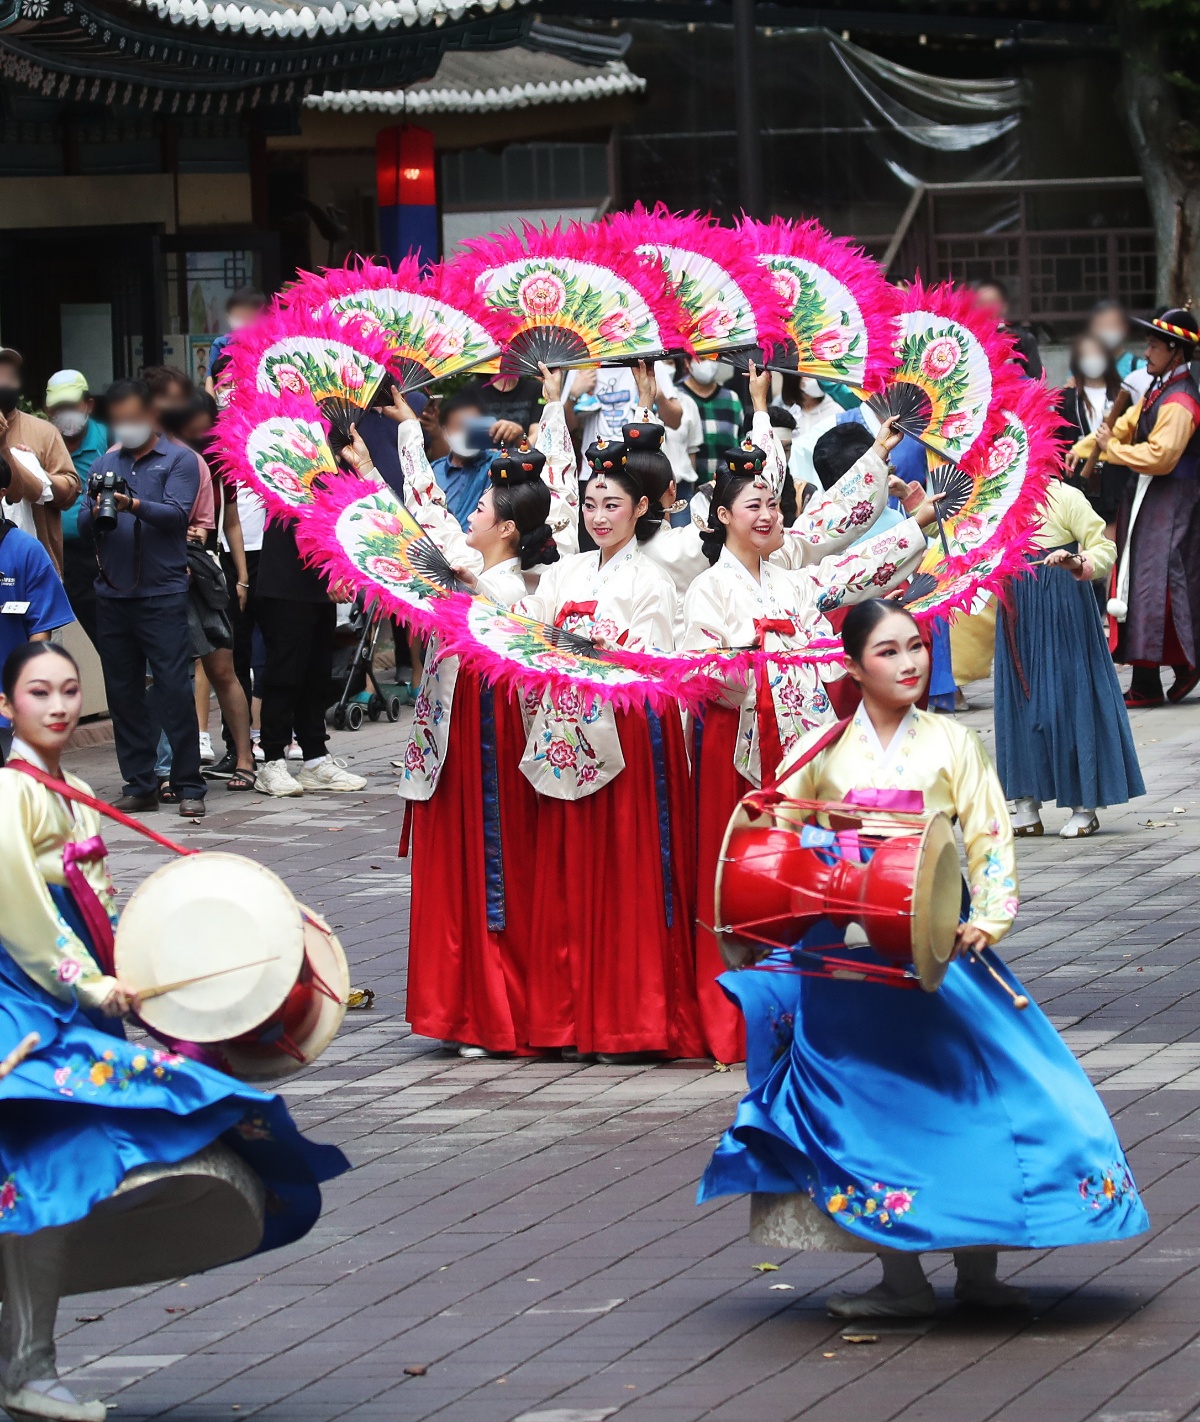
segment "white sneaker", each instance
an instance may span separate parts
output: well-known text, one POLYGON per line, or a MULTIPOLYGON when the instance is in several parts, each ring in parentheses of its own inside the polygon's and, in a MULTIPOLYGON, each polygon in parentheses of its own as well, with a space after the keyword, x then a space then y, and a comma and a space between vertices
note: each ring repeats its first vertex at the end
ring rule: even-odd
POLYGON ((265 763, 265 755, 258 739, 253 739, 252 746, 253 758, 256 764, 260 764, 265 763))
POLYGON ((329 755, 312 768, 305 766, 298 771, 295 780, 304 790, 332 792, 349 792, 360 791, 366 788, 367 782, 365 778, 348 771, 341 762, 329 755))
POLYGON ((210 732, 205 731, 199 732, 200 756, 202 764, 215 763, 216 757, 212 744, 210 732))
POLYGON ((1099 828, 1098 818, 1094 809, 1084 808, 1074 808, 1071 816, 1059 832, 1060 837, 1066 839, 1084 837, 1088 837, 1097 832, 1099 828))
POLYGON ((256 772, 255 790, 275 797, 292 797, 304 795, 304 787, 291 775, 284 760, 280 759, 264 763, 256 772))
POLYGON ((304 758, 302 750, 297 742, 293 741, 288 746, 285 753, 288 760, 301 760, 304 758))
POLYGON ((1019 836, 1040 836, 1045 832, 1040 816, 1041 801, 1031 797, 1021 797, 1014 800, 1010 815, 1014 833, 1019 836))
POLYGON ((0 1389, 0 1404, 11 1417, 18 1419, 50 1419, 54 1422, 103 1422, 108 1412, 105 1404, 98 1401, 82 1402, 58 1379, 30 1381, 16 1390, 0 1389))

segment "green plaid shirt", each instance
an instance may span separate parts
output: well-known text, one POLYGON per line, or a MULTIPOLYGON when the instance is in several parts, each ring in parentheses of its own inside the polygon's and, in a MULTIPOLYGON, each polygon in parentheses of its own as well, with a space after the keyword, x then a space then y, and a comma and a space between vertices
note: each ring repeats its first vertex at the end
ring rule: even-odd
POLYGON ((743 416, 742 403, 737 393, 729 387, 719 386, 707 397, 698 394, 690 384, 684 382, 681 386, 694 401, 699 411, 703 433, 701 445, 694 455, 698 486, 714 479, 720 456, 727 450, 737 445, 743 416))

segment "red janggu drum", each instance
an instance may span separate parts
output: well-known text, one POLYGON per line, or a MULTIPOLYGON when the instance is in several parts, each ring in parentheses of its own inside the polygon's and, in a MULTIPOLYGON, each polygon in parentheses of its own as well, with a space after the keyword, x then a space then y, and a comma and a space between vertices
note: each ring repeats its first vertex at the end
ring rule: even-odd
POLYGON ((958 853, 949 819, 943 813, 921 814, 786 798, 773 791, 754 791, 741 801, 729 823, 717 872, 715 929, 724 959, 730 968, 751 968, 780 948, 791 948, 822 918, 841 928, 857 923, 885 966, 822 955, 821 974, 852 977, 936 991, 951 959, 961 906, 961 879, 958 853))

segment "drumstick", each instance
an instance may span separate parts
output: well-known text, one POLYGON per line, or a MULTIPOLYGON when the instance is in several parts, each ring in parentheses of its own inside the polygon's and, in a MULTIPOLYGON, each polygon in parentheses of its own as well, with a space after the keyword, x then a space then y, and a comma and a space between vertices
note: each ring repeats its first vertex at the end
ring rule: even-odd
POLYGON ((7 1077, 21 1062, 37 1048, 41 1041, 40 1034, 36 1032, 30 1032, 22 1040, 0 1063, 0 1079, 7 1077))
POLYGON ((278 961, 278 955, 247 963, 239 964, 165 984, 156 985, 132 993, 139 1003, 192 985, 206 980, 237 971, 245 970, 278 961))
POLYGON ((989 973, 1012 999, 1013 1005, 1017 1010, 1025 1010, 1029 1005, 1029 998, 1023 994, 1018 994, 986 959, 982 955, 978 950, 972 949, 970 950, 976 961, 986 968, 989 973))

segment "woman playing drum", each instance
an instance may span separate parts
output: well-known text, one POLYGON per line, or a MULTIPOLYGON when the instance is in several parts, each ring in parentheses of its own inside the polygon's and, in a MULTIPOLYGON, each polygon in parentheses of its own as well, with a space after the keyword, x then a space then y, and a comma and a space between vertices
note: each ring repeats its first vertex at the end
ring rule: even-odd
POLYGON ((4 1298, 0 1326, 0 1404, 14 1417, 100 1422, 104 1404, 79 1401, 56 1379, 54 1325, 59 1295, 174 1277, 293 1241, 308 1232, 321 1212, 319 1183, 349 1168, 340 1150, 310 1143, 298 1133, 282 1102, 182 1056, 126 1041, 119 1021, 137 1002, 112 974, 113 892, 97 812, 60 796, 21 767, 46 773, 89 795, 88 786, 61 771, 60 756, 81 715, 78 667, 63 649, 42 641, 14 649, 0 674, 0 711, 13 722, 12 763, 0 773, 0 1084, 0 1245, 4 1298))
MULTIPOLYGON (((758 971, 725 974, 720 982, 746 1016, 749 1090, 705 1173, 699 1199, 751 1191, 753 1237, 788 1248, 876 1251, 883 1261, 884 1282, 860 1296, 833 1296, 826 1307, 836 1317, 932 1315, 936 1301, 918 1258, 926 1250, 953 1250, 958 1271, 955 1295, 963 1303, 995 1307, 1023 1303, 1021 1291, 996 1281, 997 1248, 1041 1248, 1126 1238, 1148 1229, 1148 1219, 1108 1114, 1067 1047, 1036 1005, 1019 1014, 989 976, 990 966, 1018 992, 1021 987, 990 949, 1010 928, 1018 906, 1012 831, 994 770, 975 734, 951 720, 914 709, 929 677, 929 655, 908 612, 876 599, 852 608, 842 629, 847 671, 861 686, 863 702, 851 720, 810 736, 780 778, 779 791, 796 799, 870 804, 881 809, 941 811, 959 820, 967 855, 971 909, 957 930, 956 957, 937 992, 899 991, 889 985, 758 971)), ((802 941, 830 943, 828 923, 802 941)))

